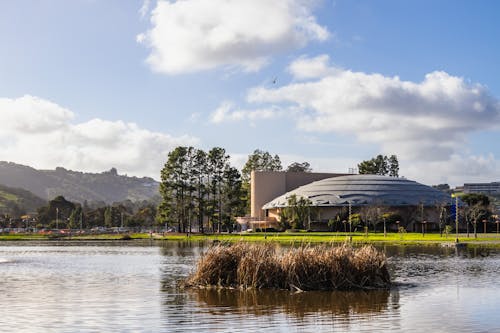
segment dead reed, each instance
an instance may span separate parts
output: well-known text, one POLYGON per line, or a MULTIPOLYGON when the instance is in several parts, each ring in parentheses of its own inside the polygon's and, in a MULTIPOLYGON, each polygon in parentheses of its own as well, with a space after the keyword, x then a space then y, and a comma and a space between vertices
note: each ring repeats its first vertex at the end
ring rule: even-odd
POLYGON ((241 242, 233 244, 220 244, 210 247, 199 261, 195 271, 184 283, 184 287, 208 287, 258 289, 287 289, 304 291, 309 290, 344 290, 367 289, 381 289, 390 287, 390 276, 387 268, 385 255, 370 245, 359 248, 354 248, 348 244, 337 246, 329 246, 325 245, 317 246, 302 245, 298 247, 280 251, 272 244, 248 243, 241 242))

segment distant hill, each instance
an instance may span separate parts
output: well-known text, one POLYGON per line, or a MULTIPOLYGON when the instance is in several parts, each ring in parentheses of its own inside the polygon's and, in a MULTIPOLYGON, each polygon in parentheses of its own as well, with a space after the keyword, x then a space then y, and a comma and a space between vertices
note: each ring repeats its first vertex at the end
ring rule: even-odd
POLYGON ((22 214, 36 211, 38 207, 46 205, 47 201, 41 198, 26 190, 17 188, 11 188, 0 184, 0 214, 7 214, 16 216, 22 214))
POLYGON ((152 178, 144 177, 140 178, 136 177, 130 177, 118 174, 116 168, 100 173, 87 173, 68 170, 59 166, 54 170, 38 170, 31 167, 9 162, 0 161, 0 183, 9 187, 26 189, 42 199, 49 200, 59 195, 63 196, 70 201, 82 203, 86 201, 90 203, 95 202, 103 202, 108 204, 128 200, 135 201, 150 200, 158 196, 158 191, 159 183, 152 178))

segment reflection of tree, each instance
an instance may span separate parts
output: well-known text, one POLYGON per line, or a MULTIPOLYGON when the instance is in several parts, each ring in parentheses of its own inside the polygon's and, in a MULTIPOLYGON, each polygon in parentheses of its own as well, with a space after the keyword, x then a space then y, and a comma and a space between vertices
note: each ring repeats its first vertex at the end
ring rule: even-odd
MULTIPOLYGON (((259 316, 269 314, 270 309, 277 313, 282 312, 295 317, 301 318, 312 313, 340 315, 361 314, 375 314, 387 310, 390 306, 394 309, 394 304, 391 305, 389 299, 392 293, 397 295, 397 291, 380 290, 364 291, 354 291, 344 292, 340 291, 328 292, 315 292, 291 293, 287 291, 261 290, 198 289, 191 289, 185 291, 200 303, 199 306, 209 308, 213 313, 220 314, 226 313, 228 310, 239 313, 248 313, 259 316)), ((400 298, 392 295, 391 300, 400 298)))

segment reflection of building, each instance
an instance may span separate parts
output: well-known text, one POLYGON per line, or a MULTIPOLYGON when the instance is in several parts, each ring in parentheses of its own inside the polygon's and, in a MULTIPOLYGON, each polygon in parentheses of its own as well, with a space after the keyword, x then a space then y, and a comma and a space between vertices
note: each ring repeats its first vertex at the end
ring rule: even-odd
POLYGON ((251 204, 252 217, 256 220, 264 220, 275 223, 279 218, 280 210, 288 206, 288 199, 293 195, 306 198, 311 202, 311 207, 315 207, 315 213, 314 220, 325 222, 336 217, 339 212, 349 206, 353 207, 353 213, 357 212, 363 207, 377 206, 384 210, 400 213, 406 226, 416 230, 415 223, 423 218, 430 223, 438 223, 438 205, 447 205, 451 204, 449 195, 433 188, 408 179, 374 175, 354 175, 299 173, 292 175, 288 173, 268 172, 264 173, 256 172, 252 173, 251 192, 252 197, 251 204), (293 177, 294 182, 290 181, 291 191, 287 186, 289 181, 287 177, 293 177), (416 216, 417 207, 422 207, 422 212, 416 216))
POLYGON ((490 183, 465 183, 463 187, 463 192, 466 193, 474 193, 495 194, 500 194, 500 182, 492 182, 490 183))

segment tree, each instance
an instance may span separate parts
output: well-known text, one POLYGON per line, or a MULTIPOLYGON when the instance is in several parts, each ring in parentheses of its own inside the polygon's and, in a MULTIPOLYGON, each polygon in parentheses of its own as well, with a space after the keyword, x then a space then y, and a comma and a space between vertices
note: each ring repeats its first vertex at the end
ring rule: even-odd
POLYGON ((491 214, 491 212, 488 208, 488 206, 486 206, 480 202, 477 203, 472 205, 470 208, 469 212, 470 216, 470 220, 472 221, 474 230, 474 237, 477 238, 477 223, 490 218, 491 214))
POLYGON ((444 183, 444 184, 433 185, 432 187, 438 190, 448 193, 450 193, 450 189, 451 191, 449 184, 444 183))
POLYGON ((112 208, 111 206, 107 206, 104 213, 104 226, 108 228, 114 227, 113 226, 113 221, 112 208))
POLYGON ((161 172, 160 192, 162 199, 158 207, 156 219, 158 223, 176 225, 179 232, 191 232, 194 223, 198 223, 198 231, 205 232, 204 221, 208 221, 211 231, 220 231, 222 226, 230 226, 234 214, 240 214, 241 198, 241 177, 239 171, 229 165, 229 157, 223 148, 217 147, 211 149, 208 153, 192 147, 177 147, 168 154, 168 158, 161 172))
POLYGON ((394 177, 399 177, 399 163, 396 155, 391 155, 388 160, 388 168, 389 176, 394 177))
POLYGON ((211 206, 209 219, 212 223, 212 227, 215 223, 218 233, 222 225, 223 214, 222 195, 222 191, 224 176, 224 171, 228 165, 229 159, 229 155, 226 155, 225 149, 218 147, 214 147, 208 153, 208 162, 211 175, 211 180, 209 184, 212 198, 209 205, 211 206))
POLYGON ((286 171, 289 172, 311 172, 312 170, 309 163, 307 162, 303 162, 301 163, 297 162, 293 162, 287 167, 286 171))
POLYGON ((40 224, 47 226, 55 226, 61 228, 66 227, 66 223, 71 214, 75 208, 75 204, 71 202, 66 200, 63 196, 58 196, 53 199, 49 201, 48 206, 38 208, 38 217, 40 224))
POLYGON ((359 214, 363 222, 364 222, 366 227, 367 227, 371 224, 373 228, 374 232, 377 224, 381 214, 381 206, 377 204, 373 204, 371 205, 364 206, 360 209, 359 214))
POLYGON ((309 220, 311 208, 311 202, 309 199, 302 197, 298 197, 294 194, 288 198, 287 203, 288 207, 284 208, 287 210, 286 214, 289 218, 294 229, 304 229, 305 223, 309 220))
POLYGON ((196 150, 194 157, 192 175, 194 179, 194 190, 196 195, 194 199, 194 212, 196 216, 199 230, 199 232, 204 233, 204 219, 206 207, 206 196, 208 192, 208 184, 205 182, 208 176, 207 155, 203 150, 196 150))
POLYGON ((450 206, 449 202, 444 201, 446 202, 436 203, 435 207, 437 211, 439 220, 438 221, 440 235, 442 238, 443 229, 448 219, 448 212, 447 208, 450 206))
POLYGON ((358 164, 358 170, 360 174, 369 174, 384 175, 388 175, 392 177, 398 177, 399 173, 399 163, 396 155, 392 155, 389 157, 382 155, 378 155, 370 160, 365 160, 358 164))
POLYGON ((245 192, 245 196, 243 199, 245 203, 246 210, 247 214, 250 210, 250 177, 252 171, 281 171, 282 169, 281 161, 278 155, 272 156, 269 152, 256 149, 253 153, 249 155, 247 161, 242 169, 242 185, 245 192))
POLYGON ((80 224, 83 213, 82 208, 80 205, 77 205, 75 209, 71 212, 69 219, 69 223, 68 227, 71 229, 76 229, 80 228, 80 224))
POLYGON ((178 232, 183 232, 186 228, 186 207, 187 181, 190 170, 187 170, 189 155, 193 151, 193 147, 183 147, 181 146, 176 148, 168 154, 168 158, 161 172, 160 192, 162 199, 158 211, 158 219, 160 223, 176 223, 178 232))
POLYGON ((470 206, 475 206, 473 205, 479 204, 483 206, 487 206, 490 205, 490 200, 488 196, 484 194, 478 193, 469 193, 461 196, 460 199, 465 202, 470 206))
POLYGON ((227 165, 224 172, 222 191, 222 213, 223 211, 222 220, 223 225, 230 233, 233 229, 234 221, 234 216, 243 215, 245 211, 244 203, 241 198, 244 197, 240 172, 235 168, 227 165))
POLYGON ((244 166, 242 170, 242 180, 248 182, 250 179, 250 175, 252 171, 281 171, 282 169, 281 161, 278 155, 272 156, 269 152, 256 149, 250 156, 249 154, 247 161, 244 166))

